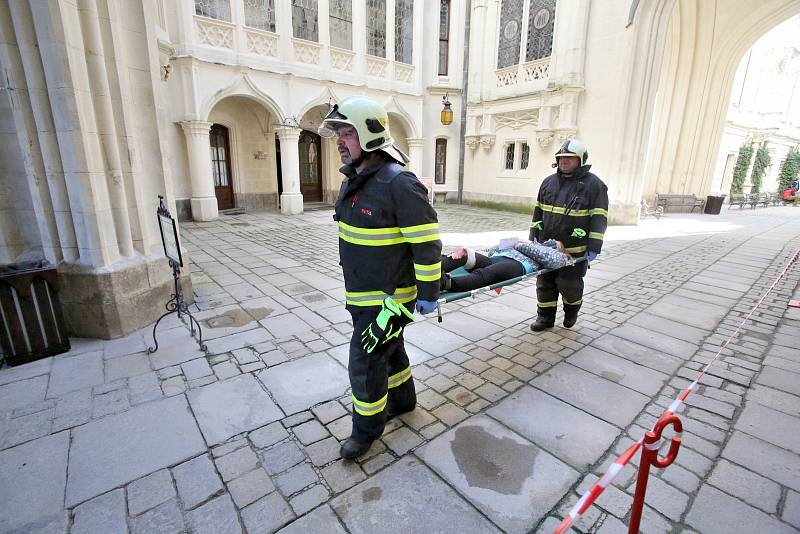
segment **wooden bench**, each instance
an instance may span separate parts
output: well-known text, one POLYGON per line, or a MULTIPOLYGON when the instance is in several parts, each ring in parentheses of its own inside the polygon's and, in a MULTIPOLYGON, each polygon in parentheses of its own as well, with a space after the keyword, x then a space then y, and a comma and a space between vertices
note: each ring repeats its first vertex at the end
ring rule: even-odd
POLYGON ((738 205, 741 210, 744 206, 747 202, 748 204, 748 199, 749 195, 741 194, 732 194, 730 200, 730 206, 734 206, 738 205))
POLYGON ((761 205, 768 207, 771 201, 770 193, 760 193, 755 196, 754 202, 756 206, 761 205))
POLYGON ((705 200, 697 198, 694 194, 687 195, 675 194, 657 194, 657 206, 662 207, 664 211, 671 207, 686 207, 690 208, 690 213, 693 213, 694 209, 698 207, 701 213, 705 204, 705 200))

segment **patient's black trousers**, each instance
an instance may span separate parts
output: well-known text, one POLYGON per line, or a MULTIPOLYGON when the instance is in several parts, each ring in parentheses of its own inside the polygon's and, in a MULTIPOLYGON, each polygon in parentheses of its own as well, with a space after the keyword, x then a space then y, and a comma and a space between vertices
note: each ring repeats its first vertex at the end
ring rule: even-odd
MULTIPOLYGON (((524 273, 524 267, 519 261, 503 256, 495 256, 491 258, 476 252, 475 257, 475 266, 470 270, 468 275, 452 277, 450 291, 468 291, 520 276, 524 273)), ((456 260, 442 255, 442 272, 446 273, 465 265, 468 257, 461 258, 456 260)))

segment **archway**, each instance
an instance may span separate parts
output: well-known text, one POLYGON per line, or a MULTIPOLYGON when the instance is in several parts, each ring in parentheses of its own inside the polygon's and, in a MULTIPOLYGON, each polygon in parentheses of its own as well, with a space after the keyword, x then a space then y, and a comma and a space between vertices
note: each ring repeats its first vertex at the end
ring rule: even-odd
MULTIPOLYGON (((736 68, 744 54, 757 40, 774 27, 800 12, 800 2, 793 0, 766 0, 756 3, 745 0, 712 0, 701 2, 690 0, 674 0, 669 13, 666 43, 649 131, 641 194, 646 197, 661 193, 693 194, 703 197, 711 192, 719 147, 736 68)), ((654 16, 659 12, 649 11, 654 16)))
POLYGON ((332 139, 321 138, 317 133, 324 117, 328 114, 330 107, 326 104, 319 104, 308 109, 300 119, 299 125, 302 130, 299 140, 300 185, 304 203, 324 201, 330 203, 334 201, 338 193, 340 181, 332 179, 337 175, 340 164, 335 144, 332 139))
MULTIPOLYGON (((214 143, 220 139, 219 132, 226 131, 229 149, 226 154, 229 173, 227 183, 231 190, 232 197, 228 207, 242 208, 247 210, 274 209, 278 207, 278 176, 276 148, 274 142, 274 126, 278 119, 271 111, 253 98, 245 96, 229 96, 217 102, 209 112, 208 121, 213 124, 210 138, 213 149, 214 143)), ((223 188, 226 184, 221 172, 214 172, 215 190, 217 194, 219 209, 225 209, 223 188)), ((212 171, 218 168, 223 170, 221 152, 218 148, 216 152, 212 151, 212 171)))

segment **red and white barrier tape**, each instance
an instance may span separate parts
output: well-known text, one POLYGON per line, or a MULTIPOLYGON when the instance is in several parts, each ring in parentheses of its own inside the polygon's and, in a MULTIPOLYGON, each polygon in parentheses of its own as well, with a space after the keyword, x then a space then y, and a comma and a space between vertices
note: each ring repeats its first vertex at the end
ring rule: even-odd
MULTIPOLYGON (((563 534, 578 517, 582 515, 596 500, 633 457, 645 441, 643 437, 632 445, 615 460, 606 473, 585 492, 562 521, 553 534, 563 534)), ((718 359, 722 352, 738 334, 743 326, 761 305, 766 297, 775 287, 790 269, 800 258, 800 249, 793 256, 783 270, 744 319, 730 336, 726 339, 710 362, 699 372, 697 377, 670 405, 661 417, 674 414, 681 406, 689 395, 698 388, 700 381, 713 363, 718 359)), ((649 450, 660 448, 661 440, 651 445, 646 445, 649 450)))

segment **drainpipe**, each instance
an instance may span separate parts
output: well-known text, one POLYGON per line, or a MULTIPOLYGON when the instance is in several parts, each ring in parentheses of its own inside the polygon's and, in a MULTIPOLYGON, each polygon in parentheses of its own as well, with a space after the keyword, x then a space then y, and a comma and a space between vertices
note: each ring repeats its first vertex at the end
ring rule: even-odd
POLYGON ((470 33, 471 5, 471 0, 466 0, 465 34, 464 57, 462 73, 463 81, 463 85, 462 102, 460 114, 459 156, 458 177, 458 203, 461 204, 463 200, 464 164, 465 156, 465 137, 467 110, 469 75, 469 55, 470 33))

